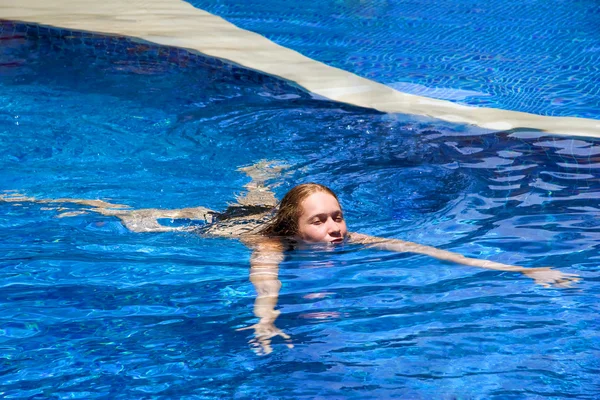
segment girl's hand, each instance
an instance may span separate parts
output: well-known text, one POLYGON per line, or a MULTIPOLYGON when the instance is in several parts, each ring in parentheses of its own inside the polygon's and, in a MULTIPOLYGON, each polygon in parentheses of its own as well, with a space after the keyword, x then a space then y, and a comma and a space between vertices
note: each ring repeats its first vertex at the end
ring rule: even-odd
POLYGON ((541 267, 539 268, 524 268, 521 272, 530 278, 534 279, 535 283, 539 284, 545 287, 549 287, 554 286, 564 288, 570 287, 577 282, 581 280, 577 274, 563 273, 560 271, 552 269, 548 267, 541 267))
POLYGON ((237 331, 252 329, 254 329, 254 338, 249 341, 250 344, 257 355, 265 355, 270 354, 273 350, 271 346, 271 339, 277 336, 281 336, 286 342, 287 348, 292 348, 294 347, 291 341, 291 337, 282 331, 274 325, 274 319, 270 318, 263 318, 258 323, 251 326, 237 329, 237 331))

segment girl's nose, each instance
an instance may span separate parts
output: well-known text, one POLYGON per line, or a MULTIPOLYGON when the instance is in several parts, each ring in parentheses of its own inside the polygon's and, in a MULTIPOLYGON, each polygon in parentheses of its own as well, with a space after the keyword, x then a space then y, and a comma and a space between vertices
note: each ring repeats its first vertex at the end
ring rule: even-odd
POLYGON ((340 229, 339 224, 332 219, 331 219, 327 222, 329 222, 328 231, 330 234, 333 233, 339 233, 340 231, 340 229))

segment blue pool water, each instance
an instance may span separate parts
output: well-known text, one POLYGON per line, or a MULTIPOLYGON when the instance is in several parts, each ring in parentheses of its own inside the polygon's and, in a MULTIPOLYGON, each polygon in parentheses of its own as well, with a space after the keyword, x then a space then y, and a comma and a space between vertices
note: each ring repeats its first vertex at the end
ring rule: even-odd
POLYGON ((594 139, 557 137, 533 131, 495 132, 403 115, 388 115, 316 99, 288 83, 183 51, 123 39, 3 24, 0 38, 0 188, 39 198, 75 197, 108 199, 138 207, 180 208, 199 205, 223 210, 249 180, 235 169, 263 159, 277 159, 289 165, 280 178, 269 181, 279 197, 298 182, 317 181, 330 186, 340 195, 351 230, 420 242, 467 255, 530 267, 551 265, 584 278, 574 289, 543 289, 522 275, 470 268, 418 256, 347 247, 334 251, 301 251, 290 255, 281 266, 278 327, 292 336, 294 349, 275 339, 273 354, 260 358, 249 349, 249 331, 235 331, 256 321, 251 312, 255 293, 248 279, 249 250, 235 240, 202 238, 188 233, 141 234, 129 232, 114 218, 88 214, 63 219, 40 203, 0 203, 0 396, 8 398, 286 398, 595 399, 600 393, 600 366, 598 250, 600 235, 600 142, 594 139))
POLYGON ((218 15, 239 26, 265 36, 279 44, 296 50, 309 57, 390 86, 404 92, 453 101, 463 104, 521 111, 545 115, 586 117, 600 120, 600 34, 599 29, 600 5, 597 1, 581 0, 494 0, 483 2, 475 0, 448 0, 426 1, 402 0, 317 0, 306 2, 271 0, 187 0, 190 4, 218 15))

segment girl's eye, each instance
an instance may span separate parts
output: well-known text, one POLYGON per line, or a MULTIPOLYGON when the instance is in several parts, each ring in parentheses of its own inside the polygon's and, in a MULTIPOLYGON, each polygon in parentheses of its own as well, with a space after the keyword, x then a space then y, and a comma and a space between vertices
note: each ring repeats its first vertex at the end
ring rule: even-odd
POLYGON ((343 217, 341 216, 339 216, 335 218, 336 223, 337 222, 339 222, 343 221, 343 217))
POLYGON ((312 222, 312 224, 317 225, 321 224, 321 221, 320 220, 316 220, 312 222))

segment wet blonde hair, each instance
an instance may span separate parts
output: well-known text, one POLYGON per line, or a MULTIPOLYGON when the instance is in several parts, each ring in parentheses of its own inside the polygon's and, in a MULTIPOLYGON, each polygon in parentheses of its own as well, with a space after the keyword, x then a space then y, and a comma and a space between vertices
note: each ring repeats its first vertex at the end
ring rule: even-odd
POLYGON ((295 236, 298 232, 298 224, 302 211, 301 203, 311 195, 318 192, 323 192, 331 195, 339 202, 338 198, 331 189, 323 185, 315 183, 304 183, 296 186, 288 191, 280 203, 275 217, 267 223, 265 227, 259 231, 260 234, 268 236, 290 237, 295 236))

